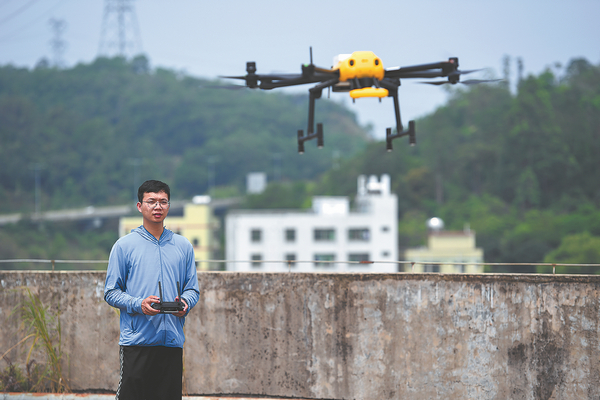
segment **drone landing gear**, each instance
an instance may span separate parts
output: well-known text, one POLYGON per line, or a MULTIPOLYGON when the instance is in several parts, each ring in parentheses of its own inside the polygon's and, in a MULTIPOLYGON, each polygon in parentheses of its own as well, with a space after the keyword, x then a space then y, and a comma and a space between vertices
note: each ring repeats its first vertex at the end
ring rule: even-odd
POLYGON ((401 120, 398 93, 399 82, 394 82, 382 81, 382 86, 389 90, 389 96, 393 98, 396 122, 396 127, 397 133, 392 136, 392 128, 386 128, 386 149, 389 153, 393 150, 392 141, 397 138, 405 136, 409 136, 409 143, 412 147, 416 144, 415 129, 415 121, 409 121, 409 126, 408 130, 404 130, 401 120))
POLYGON ((386 128, 386 150, 390 153, 393 149, 392 144, 392 140, 401 137, 409 135, 409 144, 413 147, 416 143, 415 130, 415 121, 409 121, 409 129, 405 131, 399 132, 393 135, 392 134, 392 128, 386 128))
POLYGON ((324 145, 323 134, 323 127, 322 123, 318 123, 316 133, 314 133, 314 129, 315 103, 317 99, 321 98, 323 88, 332 86, 339 82, 339 78, 335 78, 317 85, 309 90, 309 102, 308 125, 307 135, 305 137, 303 130, 298 130, 298 150, 299 154, 304 154, 304 142, 312 139, 317 138, 317 147, 321 149, 324 145))
POLYGON ((317 133, 309 133, 306 137, 303 130, 298 130, 298 150, 299 154, 303 154, 305 150, 304 149, 304 142, 312 139, 317 138, 317 147, 321 149, 324 145, 323 132, 323 124, 318 122, 317 127, 317 133))

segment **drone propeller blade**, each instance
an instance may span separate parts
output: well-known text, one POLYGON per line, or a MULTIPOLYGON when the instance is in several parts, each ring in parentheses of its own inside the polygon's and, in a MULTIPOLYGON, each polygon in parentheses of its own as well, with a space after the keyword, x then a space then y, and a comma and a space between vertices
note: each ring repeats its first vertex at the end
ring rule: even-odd
POLYGON ((227 86, 215 87, 216 88, 220 88, 228 90, 241 90, 248 89, 248 87, 247 86, 235 85, 231 85, 227 86))
POLYGON ((217 76, 220 78, 233 79, 237 79, 246 80, 247 78, 247 76, 217 76))
POLYGON ((481 71, 481 69, 476 69, 472 70, 457 70, 449 74, 452 75, 462 75, 469 74, 474 72, 481 71))
POLYGON ((446 80, 444 81, 437 81, 431 82, 425 81, 417 82, 422 84, 439 85, 450 84, 451 82, 446 80))
POLYGON ((473 80, 460 81, 459 83, 465 84, 467 85, 483 83, 487 83, 503 81, 503 79, 497 79, 483 80, 471 79, 473 80))
MULTIPOLYGON (((471 80, 459 81, 455 83, 459 83, 469 85, 483 83, 489 83, 494 82, 503 81, 503 79, 497 79, 483 80, 473 79, 471 80)), ((451 84, 453 83, 447 80, 443 80, 445 81, 422 81, 417 83, 421 83, 424 84, 437 85, 451 84)))
POLYGON ((239 85, 199 85, 199 88, 208 89, 223 89, 236 90, 245 89, 249 88, 247 86, 239 85))

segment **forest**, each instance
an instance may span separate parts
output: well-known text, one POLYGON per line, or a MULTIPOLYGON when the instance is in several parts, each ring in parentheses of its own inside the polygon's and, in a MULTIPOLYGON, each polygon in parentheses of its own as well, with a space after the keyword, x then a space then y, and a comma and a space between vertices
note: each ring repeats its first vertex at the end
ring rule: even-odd
MULTIPOLYGON (((62 70, 40 66, 30 70, 1 65, 0 74, 0 195, 4 202, 2 214, 33 211, 34 174, 39 175, 42 210, 94 205, 122 204, 133 201, 132 186, 150 177, 167 180, 181 199, 208 192, 214 197, 243 196, 246 172, 267 171, 271 182, 264 193, 245 197, 244 207, 265 208, 308 207, 312 195, 355 195, 357 174, 391 174, 393 190, 399 198, 399 248, 424 245, 427 233, 424 221, 434 216, 443 218, 447 229, 459 230, 468 225, 477 234, 477 245, 484 249, 486 263, 600 263, 600 68, 584 59, 574 59, 564 68, 521 78, 512 92, 508 82, 452 88, 448 103, 417 121, 417 146, 410 147, 398 141, 392 153, 386 153, 384 144, 372 139, 350 110, 331 100, 321 99, 316 118, 325 124, 325 149, 319 150, 307 144, 307 153, 298 156, 294 133, 306 124, 307 96, 245 90, 233 91, 216 88, 214 82, 159 68, 151 68, 148 58, 141 56, 132 60, 99 58, 92 63, 62 70)), ((98 255, 108 251, 117 232, 88 231, 83 235, 72 234, 73 227, 41 227, 24 224, 0 226, 0 244, 0 258, 31 257, 27 245, 35 242, 35 257, 73 255, 73 249, 83 248, 80 254, 98 255), (63 237, 55 247, 56 235, 63 237)), ((548 267, 508 267, 493 271, 548 272, 548 267)), ((599 268, 564 267, 558 271, 597 273, 599 268)))

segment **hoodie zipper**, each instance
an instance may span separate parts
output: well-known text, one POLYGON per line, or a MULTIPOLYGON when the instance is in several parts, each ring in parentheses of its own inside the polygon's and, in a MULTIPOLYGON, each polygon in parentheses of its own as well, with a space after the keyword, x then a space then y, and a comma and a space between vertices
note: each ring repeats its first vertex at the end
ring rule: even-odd
MULTIPOLYGON (((159 281, 161 281, 161 285, 165 283, 163 280, 163 264, 161 244, 165 241, 168 235, 165 233, 166 227, 158 240, 152 235, 144 228, 146 234, 149 239, 153 241, 158 248, 159 258, 159 281)), ((167 345, 167 337, 166 320, 166 316, 164 313, 161 317, 161 323, 163 332, 164 332, 162 345, 167 345)), ((164 296, 164 289, 163 294, 164 296)))
MULTIPOLYGON (((160 237, 157 241, 158 250, 159 256, 159 266, 160 270, 159 275, 159 280, 162 282, 161 285, 164 283, 163 280, 163 262, 162 258, 161 239, 163 239, 163 235, 165 234, 164 229, 160 237)), ((165 323, 166 316, 163 314, 161 317, 161 323, 164 334, 163 335, 163 341, 162 345, 165 345, 167 337, 167 335, 165 323)), ((164 295, 164 290, 163 293, 164 295)), ((162 298, 161 301, 163 300, 162 298)))

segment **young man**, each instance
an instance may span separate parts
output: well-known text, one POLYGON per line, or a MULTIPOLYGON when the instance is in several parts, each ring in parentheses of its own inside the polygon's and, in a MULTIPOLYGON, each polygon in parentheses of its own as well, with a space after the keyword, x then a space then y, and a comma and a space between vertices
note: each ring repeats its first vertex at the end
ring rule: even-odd
POLYGON ((120 310, 120 352, 121 374, 116 396, 117 400, 182 399, 182 350, 185 339, 183 329, 186 316, 199 299, 199 290, 193 248, 187 239, 165 228, 163 222, 169 212, 170 200, 170 190, 168 184, 150 179, 139 187, 137 208, 143 218, 143 225, 118 240, 111 250, 105 285, 104 301, 120 310), (161 313, 152 307, 152 303, 159 303, 159 281, 162 287, 163 302, 174 302, 177 296, 177 283, 179 282, 184 309, 174 314, 161 313))

